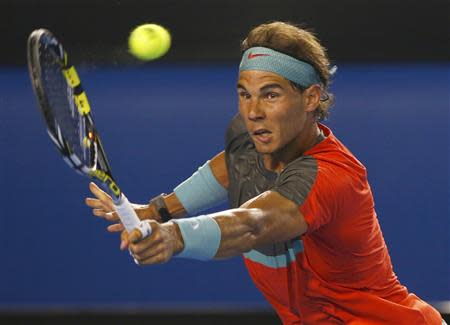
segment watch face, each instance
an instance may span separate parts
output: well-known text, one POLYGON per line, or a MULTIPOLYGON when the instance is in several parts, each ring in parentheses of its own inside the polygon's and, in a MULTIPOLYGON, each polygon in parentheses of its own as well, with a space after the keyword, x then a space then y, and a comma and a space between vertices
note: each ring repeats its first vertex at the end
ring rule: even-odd
POLYGON ((150 204, 154 204, 157 211, 163 222, 166 222, 173 218, 172 217, 169 212, 165 203, 164 199, 165 193, 163 193, 150 200, 150 204))
POLYGON ((158 210, 158 214, 159 213, 161 218, 163 222, 167 222, 168 221, 172 218, 168 210, 166 209, 168 208, 162 208, 158 210))

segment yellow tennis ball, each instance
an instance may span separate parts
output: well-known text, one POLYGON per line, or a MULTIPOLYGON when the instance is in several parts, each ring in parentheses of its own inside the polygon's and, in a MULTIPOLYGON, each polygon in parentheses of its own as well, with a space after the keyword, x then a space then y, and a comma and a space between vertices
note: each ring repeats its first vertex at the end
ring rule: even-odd
POLYGON ((128 42, 129 46, 129 51, 137 58, 144 61, 156 59, 167 53, 171 45, 171 36, 167 29, 157 24, 145 24, 137 27, 130 34, 128 42))

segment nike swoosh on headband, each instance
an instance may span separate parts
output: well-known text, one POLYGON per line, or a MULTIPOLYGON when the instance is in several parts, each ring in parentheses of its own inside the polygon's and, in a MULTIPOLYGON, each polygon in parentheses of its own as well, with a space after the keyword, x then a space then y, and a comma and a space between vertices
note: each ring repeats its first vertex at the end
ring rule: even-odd
POLYGON ((268 54, 254 54, 250 52, 248 55, 248 59, 252 59, 257 57, 266 56, 271 56, 268 54))

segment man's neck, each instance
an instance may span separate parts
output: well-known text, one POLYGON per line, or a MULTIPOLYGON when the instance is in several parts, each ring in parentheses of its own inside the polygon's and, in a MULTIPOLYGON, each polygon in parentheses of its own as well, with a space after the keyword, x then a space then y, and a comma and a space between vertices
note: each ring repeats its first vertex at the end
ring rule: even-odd
POLYGON ((318 137, 320 136, 321 132, 316 121, 315 121, 309 125, 300 133, 298 137, 293 140, 280 150, 271 154, 265 154, 263 158, 264 160, 264 165, 268 170, 272 170, 276 172, 280 172, 284 169, 287 164, 301 156, 305 152, 317 144, 318 137))

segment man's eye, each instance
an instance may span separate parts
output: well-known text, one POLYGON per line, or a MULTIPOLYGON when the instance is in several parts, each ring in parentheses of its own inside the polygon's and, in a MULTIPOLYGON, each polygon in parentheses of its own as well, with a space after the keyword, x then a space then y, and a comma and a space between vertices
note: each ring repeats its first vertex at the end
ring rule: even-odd
POLYGON ((239 92, 239 97, 243 98, 244 99, 248 99, 250 98, 250 94, 246 92, 239 92))
POLYGON ((266 94, 266 97, 269 99, 273 99, 278 97, 279 95, 278 93, 274 92, 270 92, 266 94))

